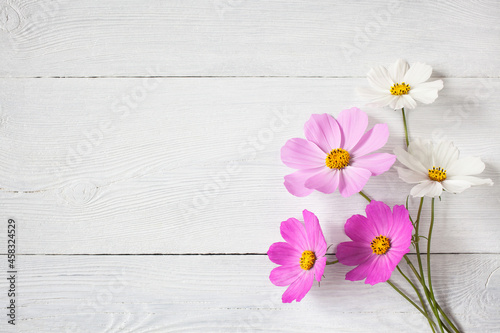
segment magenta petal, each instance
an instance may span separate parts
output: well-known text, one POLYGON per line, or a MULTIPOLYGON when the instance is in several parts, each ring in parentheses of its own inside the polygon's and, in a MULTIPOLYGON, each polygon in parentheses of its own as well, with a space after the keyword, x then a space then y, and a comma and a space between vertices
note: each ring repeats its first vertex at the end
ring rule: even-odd
POLYGON ((284 184, 289 193, 298 197, 303 197, 308 195, 312 193, 314 189, 307 188, 304 184, 305 184, 306 180, 324 168, 320 167, 321 168, 299 170, 295 172, 284 177, 284 184))
POLYGON ((368 272, 367 277, 365 283, 367 284, 374 285, 378 283, 385 282, 389 279, 392 273, 396 266, 393 267, 388 259, 385 255, 379 255, 372 263, 372 269, 368 272))
POLYGON ((267 253, 268 256, 271 261, 279 265, 286 265, 290 266, 293 265, 299 265, 302 252, 301 252, 292 246, 288 243, 284 242, 277 242, 272 244, 269 249, 267 253))
POLYGON ((325 167, 305 181, 305 188, 315 189, 324 193, 333 193, 336 189, 338 185, 339 177, 337 170, 333 170, 327 167, 325 167))
POLYGON ((302 253, 303 251, 308 250, 308 244, 306 235, 304 227, 301 222, 294 218, 290 218, 287 220, 282 222, 280 228, 281 234, 285 241, 302 253))
POLYGON ((385 172, 390 169, 390 168, 394 163, 396 159, 395 155, 384 153, 376 153, 372 154, 358 157, 352 161, 350 165, 356 167, 363 168, 369 170, 372 174, 372 176, 376 176, 381 174, 385 172))
POLYGON ((304 126, 304 130, 306 138, 314 143, 323 150, 324 153, 328 154, 333 149, 341 147, 342 141, 341 131, 337 122, 330 114, 313 114, 304 126))
POLYGON ((352 270, 347 273, 345 279, 351 281, 357 281, 365 279, 368 275, 371 270, 373 265, 372 261, 367 261, 359 265, 352 270))
POLYGON ((318 258, 315 263, 313 268, 315 277, 318 282, 321 281, 326 265, 327 258, 323 256, 323 257, 318 258))
POLYGON ((340 193, 344 197, 348 197, 352 195, 361 191, 367 182, 372 173, 368 169, 358 168, 352 166, 348 166, 340 171, 339 188, 340 193))
POLYGON ((316 168, 321 166, 325 166, 325 160, 327 155, 317 146, 313 143, 304 139, 298 138, 294 138, 287 141, 285 145, 281 149, 281 158, 284 164, 291 168, 300 169, 305 169, 316 168))
POLYGON ((303 215, 308 242, 309 246, 309 250, 312 250, 315 254, 317 258, 325 255, 327 246, 317 217, 312 213, 304 209, 303 215))
POLYGON ((370 131, 366 132, 355 147, 349 152, 352 156, 353 159, 355 159, 370 153, 384 146, 387 141, 389 136, 389 132, 387 124, 376 124, 370 131))
POLYGON ((369 243, 376 237, 380 235, 376 231, 372 226, 372 225, 365 216, 359 215, 354 215, 348 219, 344 227, 346 235, 352 240, 358 242, 364 242, 369 243))
POLYGON ((340 263, 350 266, 359 265, 365 262, 369 259, 374 255, 369 243, 363 242, 341 242, 337 247, 336 256, 340 263))
POLYGON ((392 239, 391 243, 393 247, 400 247, 406 248, 410 247, 413 228, 413 226, 409 218, 409 214, 407 209, 402 205, 397 205, 393 207, 393 220, 391 228, 388 233, 388 237, 392 239))
POLYGON ((363 135, 368 125, 368 116, 364 112, 357 108, 354 107, 350 109, 344 110, 338 115, 337 120, 338 124, 339 124, 343 134, 344 140, 343 148, 349 151, 356 145, 363 135))
POLYGON ((295 266, 280 266, 273 269, 270 274, 270 280, 274 285, 279 286, 287 286, 296 281, 299 276, 305 272, 299 265, 295 266))
POLYGON ((300 302, 309 291, 311 289, 314 279, 314 274, 310 271, 304 271, 304 274, 300 275, 287 289, 284 293, 282 297, 283 303, 290 303, 294 300, 300 302))
POLYGON ((382 202, 372 200, 365 208, 367 218, 371 225, 370 228, 374 228, 378 234, 391 238, 389 236, 389 232, 393 224, 393 219, 391 210, 389 206, 382 202))

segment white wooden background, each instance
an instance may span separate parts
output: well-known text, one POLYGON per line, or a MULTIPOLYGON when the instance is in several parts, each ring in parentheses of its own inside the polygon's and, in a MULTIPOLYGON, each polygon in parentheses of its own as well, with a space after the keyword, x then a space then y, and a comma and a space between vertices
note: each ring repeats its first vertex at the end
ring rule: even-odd
MULTIPOLYGON (((279 149, 290 138, 303 136, 302 127, 312 112, 338 114, 342 109, 365 104, 355 93, 355 87, 366 84, 365 74, 375 65, 388 65, 398 58, 429 63, 445 84, 436 103, 409 112, 410 136, 453 140, 465 155, 481 156, 486 165, 484 175, 500 185, 500 57, 500 4, 496 1, 322 1, 180 0, 176 1, 130 0, 0 0, 0 241, 1 251, 0 307, 7 306, 7 218, 17 221, 17 326, 7 325, 7 316, 0 312, 0 332, 428 332, 427 321, 385 284, 373 286, 343 281, 349 267, 328 266, 320 289, 316 285, 301 303, 281 304, 282 289, 272 285, 267 277, 274 266, 265 255, 270 244, 280 240, 279 223, 307 208, 318 215, 329 245, 345 240, 342 225, 351 214, 362 213, 366 202, 360 197, 342 198, 338 193, 295 198, 282 187, 282 177, 291 171, 280 162, 279 149)), ((465 332, 498 332, 500 328, 500 190, 496 186, 470 189, 459 195, 445 194, 439 203, 433 245, 434 284, 441 301, 465 332)), ((410 187, 398 180, 394 169, 370 180, 364 192, 391 205, 403 203, 410 187)), ((371 123, 388 122, 391 134, 385 153, 404 142, 399 112, 365 107, 371 123)), ((395 282, 404 285, 396 273, 395 282)), ((410 200, 415 213, 416 200, 410 200)))

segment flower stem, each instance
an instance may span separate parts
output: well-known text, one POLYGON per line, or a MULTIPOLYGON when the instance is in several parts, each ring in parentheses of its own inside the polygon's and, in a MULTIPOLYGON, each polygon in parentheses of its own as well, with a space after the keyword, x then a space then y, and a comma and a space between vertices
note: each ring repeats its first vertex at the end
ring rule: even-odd
POLYGON ((331 265, 335 264, 339 262, 340 261, 337 260, 329 262, 327 260, 326 265, 331 265))
POLYGON ((402 114, 404 126, 405 134, 406 145, 407 147, 409 146, 409 142, 407 126, 406 118, 405 113, 404 106, 402 109, 402 114))
MULTIPOLYGON (((429 293, 429 291, 427 287, 422 283, 423 279, 418 273, 416 269, 413 264, 407 256, 406 254, 404 257, 406 259, 407 263, 410 267, 417 279, 419 280, 423 287, 426 294, 427 296, 429 293)), ((461 333, 458 329, 451 321, 438 303, 436 302, 435 304, 437 308, 446 321, 456 333, 461 333)), ((448 330, 446 327, 444 328, 448 330)))
POLYGON ((418 310, 429 320, 435 325, 431 318, 415 303, 410 299, 398 288, 389 280, 385 281, 394 289, 404 298, 418 310))
POLYGON ((428 316, 427 318, 432 331, 433 332, 435 333, 434 326, 435 325, 432 320, 431 320, 428 312, 426 308, 423 300, 418 289, 416 287, 411 281, 401 270, 399 266, 396 266, 396 267, 401 275, 406 279, 408 283, 412 286, 416 293, 420 301, 422 308, 428 316))
POLYGON ((361 191, 358 193, 369 202, 371 202, 371 199, 365 194, 361 191))
POLYGON ((430 295, 435 308, 436 308, 435 312, 438 319, 438 322, 441 332, 443 332, 443 329, 437 313, 437 309, 435 306, 436 302, 433 290, 431 276, 431 263, 430 259, 431 255, 430 253, 431 247, 431 239, 434 222, 434 209, 435 199, 433 196, 431 203, 431 219, 428 236, 427 241, 427 276, 429 287, 430 295))

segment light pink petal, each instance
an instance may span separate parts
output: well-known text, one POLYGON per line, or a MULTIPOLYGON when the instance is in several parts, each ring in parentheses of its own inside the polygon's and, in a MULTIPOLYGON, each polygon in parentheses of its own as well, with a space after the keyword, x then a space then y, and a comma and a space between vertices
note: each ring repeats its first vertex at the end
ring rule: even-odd
POLYGON ((373 128, 364 134, 354 148, 349 152, 354 160, 355 159, 370 153, 384 146, 387 141, 389 136, 389 132, 387 124, 376 124, 373 128))
POLYGON ((270 274, 270 280, 274 285, 279 286, 287 286, 296 281, 299 276, 305 272, 299 265, 295 266, 280 266, 273 269, 270 274))
POLYGON ((292 246, 288 243, 284 242, 277 242, 272 244, 269 249, 267 253, 268 256, 271 261, 279 265, 283 265, 287 266, 298 265, 300 264, 300 259, 302 254, 299 250, 292 246))
POLYGON ((359 265, 352 270, 347 273, 345 279, 351 281, 358 281, 362 280, 366 278, 373 268, 373 261, 369 260, 359 265))
POLYGON ((390 76, 395 83, 401 83, 405 80, 403 80, 404 76, 409 68, 409 67, 408 63, 404 60, 402 59, 398 59, 395 63, 388 68, 388 73, 389 71, 390 76))
POLYGON ((412 87, 422 83, 428 80, 432 73, 432 67, 423 63, 414 63, 409 69, 404 76, 403 81, 410 85, 410 92, 412 87))
POLYGON ((312 213, 307 210, 303 210, 303 217, 305 222, 305 226, 309 247, 315 254, 317 258, 325 255, 327 246, 324 236, 322 231, 317 217, 312 213))
POLYGON ((312 193, 314 189, 307 188, 304 184, 305 184, 306 180, 324 168, 322 167, 319 168, 299 170, 295 172, 284 177, 284 184, 289 193, 298 197, 303 197, 308 195, 312 193))
POLYGON ((373 68, 368 72, 367 77, 368 80, 371 86, 376 89, 381 89, 390 91, 390 89, 393 85, 394 83, 390 77, 390 76, 386 68, 382 66, 378 66, 374 68, 373 68))
POLYGON ((342 148, 348 151, 355 147, 358 142, 363 135, 368 125, 368 116, 364 112, 357 108, 354 107, 350 109, 344 110, 338 115, 337 120, 343 134, 344 142, 342 148))
POLYGON ((282 298, 283 303, 290 303, 294 300, 300 302, 309 291, 311 288, 314 280, 314 276, 313 272, 309 271, 303 271, 306 273, 299 276, 287 289, 283 295, 282 298))
POLYGON ((449 167, 447 171, 447 176, 453 176, 474 175, 479 174, 484 171, 485 165, 480 158, 476 157, 466 157, 457 160, 453 163, 449 167))
POLYGON ((425 82, 420 84, 415 87, 411 87, 409 94, 412 97, 422 103, 427 104, 434 102, 438 95, 438 91, 443 88, 443 80, 437 80, 430 82, 425 82))
MULTIPOLYGON (((341 147, 342 141, 342 135, 337 121, 330 115, 325 113, 326 114, 315 114, 311 115, 310 119, 305 123, 304 128, 305 135, 308 140, 314 143, 323 150, 326 155, 333 149, 341 147)), ((324 154, 323 163, 326 156, 324 154)))
POLYGON ((304 226, 301 222, 294 218, 290 218, 287 220, 282 222, 280 228, 281 234, 285 241, 302 253, 303 251, 308 250, 308 244, 305 230, 304 226))
POLYGON ((318 172, 306 180, 304 186, 311 189, 315 189, 323 193, 329 194, 334 192, 338 186, 339 180, 339 171, 335 169, 331 169, 327 167, 324 167, 318 172))
POLYGON ((367 182, 371 175, 370 171, 366 169, 349 166, 341 170, 340 169, 339 190, 343 197, 348 197, 352 195, 361 191, 367 182))
POLYGON ((372 176, 376 176, 381 174, 385 172, 390 169, 390 168, 394 163, 396 159, 395 155, 384 153, 375 153, 370 155, 361 156, 357 158, 351 162, 351 166, 355 167, 362 168, 369 170, 372 174, 372 176))
POLYGON ((336 256, 340 263, 349 266, 359 265, 365 262, 373 255, 374 255, 369 243, 363 242, 341 242, 337 247, 336 256))
POLYGON ((372 269, 368 272, 367 277, 365 281, 366 284, 374 285, 382 282, 386 282, 391 276, 392 272, 395 268, 385 255, 379 255, 373 260, 372 265, 372 269))
POLYGON ((415 186, 411 189, 410 194, 415 197, 424 197, 422 196, 435 197, 440 196, 442 193, 443 188, 440 182, 428 180, 421 183, 415 186))
POLYGON ((327 258, 323 256, 323 257, 318 258, 315 263, 313 268, 315 277, 318 282, 321 281, 324 271, 326 264, 327 258))
POLYGON ((288 140, 281 150, 281 158, 283 163, 289 167, 297 169, 307 169, 320 167, 325 165, 326 155, 320 148, 313 143, 304 139, 298 138, 294 138, 289 140, 288 140))
POLYGON ((352 240, 357 242, 361 242, 370 243, 373 239, 379 235, 374 228, 371 228, 369 223, 366 217, 361 215, 354 215, 348 219, 344 227, 346 235, 352 240))
POLYGON ((369 224, 368 228, 374 228, 378 234, 388 237, 391 228, 393 223, 393 218, 391 210, 389 206, 382 202, 373 200, 365 207, 366 214, 369 224))

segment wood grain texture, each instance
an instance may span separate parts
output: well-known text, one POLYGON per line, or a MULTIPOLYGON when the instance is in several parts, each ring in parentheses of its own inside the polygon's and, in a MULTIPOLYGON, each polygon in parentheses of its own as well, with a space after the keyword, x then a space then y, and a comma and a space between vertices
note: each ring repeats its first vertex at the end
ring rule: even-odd
MULTIPOLYGON (((0 129, 0 180, 3 218, 15 218, 19 225, 21 253, 254 253, 265 253, 271 243, 279 240, 279 222, 293 216, 300 217, 302 209, 309 209, 319 215, 329 242, 335 244, 344 240, 343 223, 353 214, 364 213, 365 201, 360 197, 342 198, 338 193, 327 195, 316 193, 306 198, 292 197, 282 185, 284 175, 293 171, 281 164, 279 149, 290 138, 303 136, 302 126, 312 113, 338 113, 358 100, 354 88, 365 83, 365 79, 224 79, 5 79, 0 81, 0 98, 2 102, 2 125, 0 129), (141 98, 134 97, 139 87, 145 91, 141 98), (142 88, 157 83, 154 89, 142 88)), ((447 79, 441 95, 436 103, 409 112, 410 132, 413 137, 447 138, 454 140, 464 155, 481 156, 488 167, 483 175, 499 183, 500 157, 497 106, 500 102, 498 91, 500 80, 468 79, 447 79), (476 95, 483 84, 490 84, 476 95)), ((442 202, 438 203, 434 251, 450 253, 497 253, 500 245, 492 234, 500 234, 498 186, 472 188, 459 195, 444 195, 442 202)), ((365 189, 366 193, 391 205, 404 203, 411 187, 398 179, 396 171, 371 178, 365 189)), ((380 151, 390 152, 404 141, 400 114, 387 109, 365 109, 370 115, 370 126, 379 122, 387 122, 392 133, 387 146, 380 151)), ((411 199, 412 210, 415 214, 418 202, 411 199)), ((4 241, 6 233, 0 231, 0 242, 4 241)), ((428 222, 428 204, 423 214, 428 222)))
MULTIPOLYGON (((132 332, 136 333, 155 332, 339 332, 428 332, 428 324, 422 316, 386 284, 371 286, 358 282, 345 281, 344 277, 349 267, 339 265, 327 266, 321 287, 315 286, 301 303, 281 304, 281 295, 285 288, 272 286, 267 276, 274 265, 264 256, 241 256, 22 256, 18 258, 19 270, 19 319, 15 332, 21 333, 42 332, 132 332)), ((434 285, 440 301, 457 320, 463 332, 496 333, 500 323, 500 255, 433 255, 434 285)), ((396 272, 392 277, 395 283, 405 288, 396 272)), ((1 321, 2 332, 14 332, 1 321)), ((0 279, 0 289, 5 290, 6 279, 0 279)), ((2 292, 0 299, 4 304, 6 296, 2 292)))
POLYGON ((3 77, 60 76, 339 76, 364 76, 371 66, 393 61, 387 57, 404 57, 411 61, 425 61, 438 68, 438 75, 449 77, 499 77, 500 27, 498 21, 500 5, 497 1, 382 1, 318 1, 296 0, 292 1, 204 0, 139 1, 127 0, 91 0, 79 1, 57 0, 1 0, 0 5, 3 14, 0 18, 0 73, 3 77))

